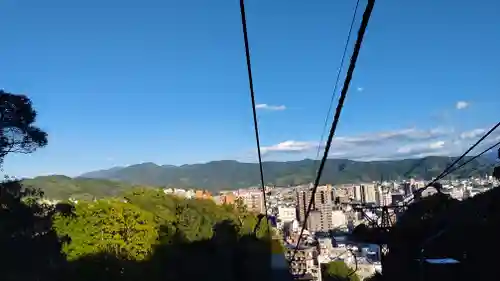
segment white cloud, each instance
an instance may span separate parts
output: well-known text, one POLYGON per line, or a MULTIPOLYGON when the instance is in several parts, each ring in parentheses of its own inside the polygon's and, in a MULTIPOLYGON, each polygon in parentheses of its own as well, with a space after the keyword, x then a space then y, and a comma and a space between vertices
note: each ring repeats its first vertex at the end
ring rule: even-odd
MULTIPOLYGON (((355 148, 376 146, 387 142, 391 142, 395 141, 400 142, 407 142, 432 140, 438 137, 449 134, 452 131, 439 128, 428 130, 420 130, 413 128, 409 129, 405 129, 392 131, 388 131, 366 134, 355 136, 342 136, 334 138, 332 142, 332 149, 351 149, 355 148)), ((319 143, 314 141, 299 141, 290 140, 263 148, 262 151, 266 153, 275 152, 303 152, 318 148, 319 143)))
POLYGON ((358 144, 365 144, 378 143, 384 141, 393 140, 406 141, 423 140, 427 140, 446 135, 454 130, 450 130, 442 128, 438 128, 427 130, 419 130, 415 128, 410 128, 408 129, 404 129, 392 131, 386 131, 375 133, 366 134, 353 137, 339 137, 335 138, 335 142, 343 143, 358 144))
POLYGON ((365 89, 362 87, 357 87, 357 91, 360 92, 361 92, 365 89))
POLYGON ((407 145, 402 146, 398 148, 397 153, 404 154, 418 154, 431 152, 439 150, 443 148, 446 143, 447 142, 443 141, 439 140, 439 141, 424 143, 419 143, 407 145))
MULTIPOLYGON (((456 132, 452 129, 438 128, 422 130, 424 129, 409 128, 399 130, 380 132, 351 136, 341 136, 333 138, 329 157, 338 158, 345 158, 364 161, 373 160, 385 160, 423 157, 433 155, 458 155, 462 153, 482 135, 486 130, 480 129, 462 132, 456 132)), ((315 158, 319 143, 316 141, 305 141, 289 140, 280 143, 262 148, 262 153, 266 156, 267 160, 279 160, 288 155, 296 155, 292 157, 303 158, 310 157, 315 158)), ((473 154, 481 151, 487 146, 491 145, 495 139, 500 138, 500 128, 497 133, 492 134, 483 144, 470 153, 473 154)), ((324 143, 321 146, 323 149, 324 143)))
POLYGON ((460 136, 461 139, 476 139, 483 135, 486 131, 486 129, 478 128, 480 129, 475 129, 470 131, 466 131, 461 133, 460 136))
POLYGON ((307 151, 318 147, 318 143, 308 142, 301 142, 290 140, 288 141, 282 142, 275 145, 270 146, 261 148, 261 153, 264 154, 271 152, 298 152, 307 151))
POLYGON ((428 146, 429 149, 438 149, 443 148, 446 142, 444 141, 439 141, 431 143, 428 146))
POLYGON ((261 104, 257 104, 256 107, 256 109, 266 110, 273 111, 282 111, 286 109, 286 106, 284 105, 275 105, 261 104))
POLYGON ((460 110, 463 109, 467 108, 469 105, 469 103, 465 101, 458 101, 456 104, 456 109, 460 110))

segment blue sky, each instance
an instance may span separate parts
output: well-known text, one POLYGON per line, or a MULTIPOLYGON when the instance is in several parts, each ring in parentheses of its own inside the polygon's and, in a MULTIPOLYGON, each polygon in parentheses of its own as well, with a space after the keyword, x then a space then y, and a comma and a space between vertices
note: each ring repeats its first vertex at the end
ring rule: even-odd
MULTIPOLYGON (((195 0, 173 1, 150 0, 66 1, 5 0, 0 2, 0 60, 2 67, 0 87, 9 92, 28 94, 39 112, 38 125, 49 132, 49 146, 29 156, 8 156, 5 163, 5 173, 15 176, 32 176, 52 173, 74 175, 92 170, 149 161, 161 164, 183 164, 225 159, 255 161, 255 146, 238 1, 207 1, 195 0)), ((499 1, 412 1, 379 0, 374 10, 338 129, 331 156, 365 160, 422 156, 430 154, 456 154, 483 129, 498 121, 500 64, 500 19, 496 13, 500 8, 499 1)), ((257 103, 266 105, 258 109, 263 149, 267 160, 289 160, 315 156, 352 13, 355 0, 332 1, 248 0, 246 6, 257 103)), ((359 10, 356 29, 363 11, 359 10)), ((361 0, 360 8, 364 8, 366 1, 361 0)))

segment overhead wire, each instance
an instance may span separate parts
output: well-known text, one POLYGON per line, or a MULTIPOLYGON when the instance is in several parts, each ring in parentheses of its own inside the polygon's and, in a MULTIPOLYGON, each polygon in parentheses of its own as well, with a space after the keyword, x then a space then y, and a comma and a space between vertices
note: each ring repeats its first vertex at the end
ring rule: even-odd
MULTIPOLYGON (((456 167, 450 170, 447 174, 443 176, 443 178, 448 175, 456 171, 473 161, 480 157, 486 153, 500 145, 500 141, 496 143, 487 148, 480 153, 475 156, 470 158, 470 159, 456 167)), ((495 164, 497 163, 492 163, 495 164)), ((489 165, 491 164, 486 164, 489 165)), ((485 167, 480 167, 483 168, 485 167)))
POLYGON ((344 104, 356 64, 359 54, 366 29, 368 25, 375 2, 375 0, 368 0, 358 32, 358 36, 356 40, 348 69, 336 110, 329 134, 326 144, 323 156, 320 163, 315 181, 312 189, 310 201, 306 212, 301 231, 291 259, 293 261, 298 250, 307 222, 308 217, 311 211, 315 196, 319 183, 329 152, 334 135, 339 121, 341 112, 344 104))
POLYGON ((421 159, 411 167, 410 168, 408 171, 403 174, 403 176, 405 179, 409 177, 413 171, 419 167, 425 162, 426 158, 425 157, 421 159))
MULTIPOLYGON (((500 122, 499 122, 495 125, 487 132, 475 143, 470 147, 459 157, 444 169, 437 177, 422 188, 415 191, 413 195, 414 195, 413 200, 412 198, 413 201, 416 197, 415 195, 419 195, 429 187, 436 183, 447 175, 452 172, 451 169, 458 163, 464 159, 467 155, 469 153, 483 141, 500 126, 500 122)), ((463 167, 464 165, 468 163, 473 160, 470 160, 459 166, 459 167, 463 167)), ((484 151, 483 151, 481 155, 482 155, 488 151, 486 150, 484 151)), ((480 156, 476 156, 475 158, 473 156, 473 159, 475 159, 480 156)), ((494 145, 494 146, 489 149, 491 149, 497 145, 494 145)))
MULTIPOLYGON (((489 151, 500 145, 500 141, 492 145, 485 149, 480 153, 472 157, 458 166, 454 166, 467 156, 466 155, 476 147, 482 142, 492 133, 500 126, 500 122, 498 122, 473 145, 470 147, 459 157, 451 164, 445 168, 445 170, 433 180, 429 183, 423 188, 418 190, 413 193, 413 200, 427 188, 434 185, 436 183, 441 179, 454 172, 460 169, 466 165, 480 157, 489 151)), ((439 236, 445 232, 447 228, 443 228, 439 233, 427 239, 424 244, 429 240, 433 239, 437 236, 439 236)), ((420 272, 422 273, 424 247, 421 251, 420 264, 420 272)), ((487 164, 488 168, 496 165, 499 162, 498 159, 495 163, 487 164)), ((485 165, 476 168, 475 170, 483 169, 485 165)))
MULTIPOLYGON (((444 233, 449 230, 451 226, 447 225, 441 229, 438 233, 430 237, 423 242, 421 246, 420 257, 420 268, 421 280, 423 280, 423 266, 425 258, 424 257, 424 253, 425 249, 424 246, 429 242, 440 236, 444 233)), ((498 142, 492 145, 485 149, 480 153, 471 158, 458 166, 451 169, 440 178, 443 178, 447 175, 452 173, 456 171, 493 149, 500 145, 500 140, 498 142)), ((500 122, 499 122, 482 137, 470 148, 466 152, 463 156, 464 156, 480 143, 495 130, 500 126, 500 122)), ((474 171, 481 169, 493 167, 500 162, 498 158, 495 162, 486 164, 476 168, 474 171)), ((455 164, 460 161, 454 161, 455 164)), ((434 182, 438 182, 435 178, 434 182)))
POLYGON ((479 167, 474 168, 471 172, 482 171, 480 170, 485 171, 491 168, 493 168, 497 165, 500 164, 500 161, 498 160, 494 161, 496 162, 488 163, 484 164, 479 166, 479 167))
POLYGON ((348 252, 352 255, 353 258, 355 263, 355 267, 351 272, 346 275, 347 279, 349 277, 358 271, 358 261, 357 257, 352 248, 349 248, 342 252, 343 253, 338 254, 329 260, 336 260, 348 252))
POLYGON ((495 125, 486 133, 473 145, 470 147, 459 157, 451 164, 438 176, 436 178, 434 181, 436 181, 440 179, 452 169, 454 165, 455 165, 465 158, 470 151, 471 151, 476 147, 494 131, 500 126, 500 122, 499 122, 495 125))
POLYGON ((357 257, 353 250, 352 249, 348 249, 348 250, 352 255, 354 259, 355 263, 355 267, 346 277, 348 278, 354 274, 358 271, 358 262, 357 257))
MULTIPOLYGON (((429 242, 440 236, 444 233, 449 230, 450 226, 445 226, 436 234, 428 238, 423 242, 421 246, 420 257, 420 271, 422 281, 424 276, 422 275, 423 269, 422 269, 425 258, 424 257, 424 250, 425 250, 424 246, 429 242)), ((500 141, 487 148, 477 155, 469 159, 469 160, 454 168, 449 170, 443 177, 450 174, 466 165, 479 157, 483 155, 487 152, 500 145, 500 141)), ((500 163, 498 159, 495 162, 486 164, 476 168, 474 171, 481 169, 488 168, 492 167, 500 163)), ((499 126, 500 122, 495 126, 476 143, 477 145, 481 142, 499 126)), ((473 149, 467 150, 469 151, 473 149)))
MULTIPOLYGON (((321 149, 329 118, 331 113, 334 100, 335 99, 337 90, 345 59, 351 36, 355 21, 360 0, 357 0, 354 9, 353 14, 348 33, 340 63, 336 76, 334 87, 329 104, 328 110, 325 118, 320 139, 317 150, 315 160, 317 161, 319 157, 321 149)), ((316 163, 314 163, 314 173, 316 173, 316 163)))
MULTIPOLYGON (((251 63, 251 58, 249 44, 247 28, 245 8, 244 4, 244 0, 240 0, 240 6, 241 20, 245 50, 246 63, 248 76, 249 86, 251 101, 253 117, 253 123, 254 127, 257 150, 259 166, 260 177, 260 181, 263 195, 263 201, 265 213, 267 219, 267 206, 266 191, 263 170, 259 133, 256 106, 254 89, 252 72, 251 63)), ((271 232, 270 229, 269 222, 267 222, 267 229, 269 236, 271 232)))
MULTIPOLYGON (((445 225, 440 231, 425 240, 421 245, 420 255, 419 259, 419 263, 421 280, 424 280, 423 273, 423 267, 425 259, 424 253, 425 251, 425 245, 442 235, 450 229, 451 225, 445 225)), ((499 145, 500 145, 500 141, 499 141, 481 152, 467 161, 458 166, 454 168, 449 170, 443 177, 450 174, 466 165, 484 154, 499 145)), ((498 159, 493 163, 489 163, 485 165, 482 165, 473 170, 474 171, 481 169, 488 168, 492 167, 499 163, 498 159)), ((486 138, 482 137, 477 144, 486 138)), ((494 129, 487 132, 490 133, 494 131, 494 129)), ((495 127, 492 128, 497 128, 500 123, 495 127)), ((486 134, 486 136, 488 135, 490 134, 486 134)))

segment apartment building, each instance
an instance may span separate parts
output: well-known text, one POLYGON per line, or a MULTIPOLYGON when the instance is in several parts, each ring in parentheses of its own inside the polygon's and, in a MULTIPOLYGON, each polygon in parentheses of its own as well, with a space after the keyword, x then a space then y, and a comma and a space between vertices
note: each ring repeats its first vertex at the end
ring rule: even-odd
POLYGON ((240 190, 237 195, 238 198, 242 199, 243 203, 247 206, 248 211, 258 213, 264 213, 265 211, 264 201, 263 198, 263 194, 261 190, 240 190))
POLYGON ((211 199, 212 197, 211 193, 205 190, 196 190, 195 192, 195 196, 193 196, 197 199, 211 199))
MULTIPOLYGON (((313 204, 312 209, 311 216, 308 220, 307 226, 310 231, 327 231, 333 228, 332 223, 333 197, 332 199, 332 187, 327 185, 328 186, 319 186, 312 203, 313 204)), ((301 222, 305 221, 305 217, 312 194, 312 188, 304 188, 296 191, 297 210, 299 221, 301 222)))
POLYGON ((236 199, 236 196, 232 193, 225 193, 220 195, 219 200, 220 204, 234 204, 236 199))
POLYGON ((278 207, 278 217, 281 221, 286 222, 291 222, 295 220, 296 218, 296 208, 292 207, 280 207, 282 206, 278 207))
POLYGON ((347 225, 347 218, 345 214, 342 210, 332 210, 332 226, 333 228, 337 228, 342 227, 347 225))
POLYGON ((353 188, 353 196, 356 201, 363 203, 374 203, 377 201, 376 194, 376 188, 375 184, 361 184, 359 185, 355 185, 353 188))

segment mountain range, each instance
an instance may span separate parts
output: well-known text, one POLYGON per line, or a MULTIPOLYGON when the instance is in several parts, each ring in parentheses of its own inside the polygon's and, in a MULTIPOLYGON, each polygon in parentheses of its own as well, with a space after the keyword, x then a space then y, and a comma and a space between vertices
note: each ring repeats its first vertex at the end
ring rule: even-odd
POLYGON ((36 188, 41 190, 46 198, 64 200, 71 198, 79 200, 91 200, 95 198, 99 198, 119 196, 131 189, 138 188, 158 188, 158 187, 142 185, 135 185, 124 182, 102 179, 80 178, 73 178, 62 175, 54 175, 50 176, 41 176, 30 179, 26 179, 22 181, 22 186, 29 188, 36 188))
MULTIPOLYGON (((258 163, 244 163, 231 160, 209 162, 204 164, 197 164, 177 166, 148 163, 138 164, 125 167, 116 167, 106 170, 95 171, 83 174, 78 178, 104 179, 142 185, 159 186, 171 186, 189 188, 202 188, 212 191, 227 189, 235 189, 243 187, 258 186, 260 181, 258 163)), ((377 161, 367 162, 342 159, 327 159, 322 177, 322 183, 330 183, 337 184, 342 183, 365 182, 384 180, 399 180, 411 177, 428 180, 440 174, 456 158, 450 157, 432 156, 419 159, 410 159, 387 161, 377 161)), ((285 186, 307 183, 314 181, 316 169, 319 165, 319 161, 307 159, 299 161, 279 162, 264 162, 263 166, 265 183, 270 185, 285 186)), ((495 158, 488 154, 483 157, 479 157, 450 176, 454 177, 465 177, 482 175, 492 170, 491 165, 495 158)))

